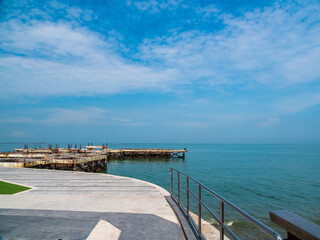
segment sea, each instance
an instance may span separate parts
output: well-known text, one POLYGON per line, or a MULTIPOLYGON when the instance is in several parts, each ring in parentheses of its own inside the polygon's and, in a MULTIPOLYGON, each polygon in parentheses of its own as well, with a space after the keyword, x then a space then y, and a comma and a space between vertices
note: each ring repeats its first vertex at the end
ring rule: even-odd
MULTIPOLYGON (((163 159, 149 159, 145 158, 137 159, 109 160, 107 173, 140 179, 159 185, 170 192, 170 168, 176 169, 192 177, 201 183, 273 229, 277 231, 285 238, 285 231, 269 221, 269 210, 288 210, 320 225, 320 144, 310 144, 192 144, 188 143, 184 144, 159 143, 155 144, 145 143, 109 143, 109 148, 151 148, 188 149, 184 159, 179 158, 163 159)), ((232 231, 242 239, 271 239, 233 210, 226 205, 225 210, 225 221, 232 231)), ((202 190, 202 199, 215 214, 219 216, 219 200, 202 190)), ((22 148, 24 144, 2 143, 0 147, 0 151, 10 151, 14 148, 22 148)), ((216 227, 217 224, 206 210, 202 208, 202 217, 216 227)), ((190 195, 190 210, 198 214, 197 201, 190 195)), ((181 202, 186 207, 186 198, 185 189, 181 187, 181 202)), ((190 182, 190 188, 197 195, 197 185, 190 182)), ((173 192, 177 196, 177 185, 174 181, 173 192)), ((68 144, 60 144, 60 147, 66 147, 68 144)), ((185 183, 185 179, 180 175, 181 181, 185 183)), ((32 147, 35 143, 30 143, 28 147, 32 147)), ((43 143, 42 147, 48 145, 43 143)))

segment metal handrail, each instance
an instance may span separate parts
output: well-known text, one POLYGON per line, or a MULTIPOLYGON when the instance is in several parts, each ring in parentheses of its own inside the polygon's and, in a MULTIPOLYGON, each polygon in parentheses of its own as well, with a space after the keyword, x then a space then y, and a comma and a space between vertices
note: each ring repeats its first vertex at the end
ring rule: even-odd
POLYGON ((203 239, 202 235, 201 224, 201 207, 203 206, 210 214, 220 225, 220 240, 224 240, 224 231, 226 230, 232 238, 237 240, 239 239, 224 223, 224 204, 226 204, 241 215, 250 222, 256 226, 265 233, 274 239, 278 240, 282 240, 282 236, 270 228, 235 205, 221 196, 188 175, 173 168, 170 168, 171 184, 171 196, 177 203, 180 208, 185 212, 188 223, 191 219, 191 223, 193 227, 198 234, 198 238, 199 240, 203 239), (210 209, 201 199, 201 189, 205 190, 213 196, 220 200, 220 218, 213 213, 210 209), (189 203, 189 193, 198 200, 198 224, 196 224, 190 214, 189 203), (187 204, 186 208, 181 204, 180 197, 180 185, 186 189, 187 204), (189 189, 189 179, 198 185, 198 196, 189 189), (174 196, 173 191, 173 181, 177 182, 178 197, 174 196), (186 185, 180 182, 180 173, 186 177, 186 185), (177 178, 173 177, 173 171, 177 172, 177 178))

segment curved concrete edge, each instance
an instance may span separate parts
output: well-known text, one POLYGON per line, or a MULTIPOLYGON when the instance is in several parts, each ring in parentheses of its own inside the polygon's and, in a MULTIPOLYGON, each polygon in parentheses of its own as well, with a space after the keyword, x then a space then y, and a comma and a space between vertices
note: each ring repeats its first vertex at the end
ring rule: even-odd
MULTIPOLYGON (((142 180, 136 178, 123 176, 106 173, 97 173, 87 172, 77 171, 61 170, 45 169, 27 168, 35 171, 55 171, 72 173, 83 174, 89 174, 87 175, 96 174, 94 175, 100 174, 103 176, 112 176, 127 179, 133 180, 138 182, 145 183, 152 186, 161 192, 161 194, 165 196, 169 196, 170 194, 168 191, 158 185, 142 180)), ((16 184, 21 185, 23 184, 13 183, 16 184)), ((4 167, 7 168, 11 168, 9 167, 4 167)), ((26 187, 30 187, 32 186, 28 186, 26 187)), ((35 189, 37 188, 32 187, 35 189)))
MULTIPOLYGON (((183 229, 179 220, 179 219, 176 214, 170 203, 169 203, 167 198, 170 198, 170 194, 168 191, 161 187, 155 184, 135 178, 116 175, 105 173, 99 173, 85 172, 77 171, 59 170, 45 169, 41 169, 29 168, 31 172, 32 171, 42 171, 42 172, 46 171, 50 172, 54 171, 58 172, 63 172, 67 174, 75 174, 90 175, 94 174, 95 175, 100 174, 100 176, 106 176, 104 177, 110 176, 118 178, 131 180, 133 181, 142 183, 151 186, 156 189, 160 192, 159 196, 163 196, 165 201, 168 203, 169 208, 172 212, 172 216, 168 215, 162 215, 164 214, 156 215, 168 221, 169 221, 178 225, 180 229, 181 235, 185 240, 185 236, 183 233, 183 229)), ((29 190, 37 189, 35 187, 29 186, 24 185, 24 186, 33 188, 29 190)), ((15 183, 14 184, 22 185, 23 184, 15 183)), ((8 167, 3 167, 6 168, 10 168, 8 167)))
MULTIPOLYGON (((220 238, 220 230, 215 227, 207 221, 205 219, 201 218, 201 222, 202 232, 206 238, 206 240, 219 240, 220 238)), ((193 219, 198 226, 198 215, 190 211, 190 214, 193 219)), ((224 234, 224 239, 227 240, 231 240, 225 235, 224 234)))
MULTIPOLYGON (((67 174, 72 174, 77 173, 75 174, 89 175, 96 174, 94 175, 100 174, 100 176, 106 176, 104 177, 110 176, 118 178, 131 180, 137 182, 143 183, 148 185, 151 186, 156 189, 160 192, 160 196, 163 196, 165 201, 168 203, 169 208, 172 212, 172 216, 168 215, 157 215, 157 216, 169 221, 173 222, 179 226, 181 232, 181 236, 185 237, 184 236, 183 232, 182 227, 178 218, 170 204, 168 202, 167 197, 170 197, 170 193, 168 191, 161 187, 155 184, 135 178, 122 176, 105 173, 99 173, 85 172, 77 171, 59 170, 45 169, 41 169, 29 168, 30 172, 35 171, 47 172, 45 171, 52 172, 54 171, 59 172, 63 172, 67 174)), ((35 187, 29 186, 24 185, 24 186, 33 188, 29 190, 37 189, 35 187)), ((22 185, 23 184, 15 183, 14 184, 22 185)), ((3 167, 6 168, 10 168, 8 167, 3 167)))
MULTIPOLYGON (((50 171, 48 172, 56 171, 68 173, 72 174, 73 173, 88 175, 90 175, 95 174, 95 175, 99 174, 102 176, 111 176, 120 178, 124 179, 128 179, 147 184, 155 188, 160 191, 160 193, 164 196, 170 207, 173 212, 176 219, 176 223, 178 223, 183 234, 182 234, 186 239, 187 235, 191 240, 190 234, 185 235, 185 229, 184 229, 187 225, 182 223, 180 217, 184 215, 180 216, 177 211, 171 204, 168 200, 169 197, 171 199, 170 193, 166 190, 158 185, 142 180, 130 177, 121 176, 112 174, 104 173, 99 173, 85 172, 77 171, 59 170, 45 169, 41 169, 29 168, 30 170, 35 171, 50 171)), ((220 231, 208 222, 202 218, 202 224, 204 235, 210 240, 215 240, 219 239, 219 235, 220 231)), ((38 188, 31 186, 10 181, 0 179, 2 181, 10 183, 28 187, 31 188, 31 189, 11 195, 15 195, 24 193, 38 188)), ((192 212, 190 212, 190 213, 191 214, 197 224, 197 220, 198 216, 192 212)), ((167 220, 171 221, 173 220, 167 217, 169 216, 167 216, 162 215, 158 217, 161 217, 167 220)), ((225 240, 230 240, 226 237, 225 235, 225 240)), ((191 227, 189 226, 189 230, 191 230, 191 227)), ((5 168, 11 168, 9 167, 2 167, 5 168)))
POLYGON ((168 191, 158 185, 142 180, 130 177, 126 177, 117 175, 108 174, 106 175, 113 176, 123 178, 125 178, 137 181, 138 182, 145 183, 152 186, 161 192, 161 194, 165 196, 169 196, 171 194, 168 191))

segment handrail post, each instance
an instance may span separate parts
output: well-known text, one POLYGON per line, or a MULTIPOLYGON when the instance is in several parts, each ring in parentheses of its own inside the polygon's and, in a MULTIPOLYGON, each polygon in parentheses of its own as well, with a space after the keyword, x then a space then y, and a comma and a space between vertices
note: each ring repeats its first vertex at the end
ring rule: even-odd
POLYGON ((187 184, 186 182, 187 186, 187 190, 186 192, 187 198, 187 220, 189 223, 189 178, 187 175, 187 184))
POLYGON ((199 234, 198 238, 199 240, 203 239, 201 237, 201 187, 199 183, 198 186, 198 236, 199 234))
POLYGON ((220 201, 220 240, 224 240, 224 228, 222 224, 224 223, 224 203, 221 199, 220 201))
POLYGON ((173 171, 171 167, 170 169, 171 183, 171 199, 173 196, 172 197, 173 194, 173 171))
POLYGON ((178 177, 177 175, 178 179, 177 184, 178 198, 178 206, 180 206, 180 173, 178 170, 178 177))

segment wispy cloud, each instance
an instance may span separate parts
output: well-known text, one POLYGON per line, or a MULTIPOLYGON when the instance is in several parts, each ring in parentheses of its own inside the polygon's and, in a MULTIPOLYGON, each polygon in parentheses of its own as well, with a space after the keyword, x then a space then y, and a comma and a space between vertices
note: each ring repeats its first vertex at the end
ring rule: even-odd
POLYGON ((197 14, 201 16, 202 20, 210 20, 212 16, 214 16, 218 18, 221 14, 221 11, 214 5, 212 4, 210 5, 198 8, 196 11, 197 11, 197 14))
POLYGON ((33 121, 33 119, 24 117, 18 117, 14 118, 10 118, 4 119, 0 119, 0 122, 13 123, 32 123, 33 121))
POLYGON ((257 1, 222 1, 209 4, 205 1, 196 2, 187 0, 115 1, 107 2, 95 1, 89 2, 50 0, 44 2, 39 0, 30 1, 6 0, 0 2, 0 100, 0 129, 2 140, 25 135, 26 139, 68 135, 74 137, 82 135, 88 137, 94 134, 102 139, 108 134, 115 136, 131 135, 146 140, 145 135, 153 139, 168 133, 184 138, 199 133, 199 139, 205 136, 202 141, 212 141, 213 132, 220 140, 233 139, 237 135, 240 140, 246 134, 260 138, 263 134, 279 136, 278 130, 286 125, 284 130, 308 128, 309 136, 313 136, 317 127, 320 83, 320 2, 313 0, 297 0, 265 2, 257 1))
MULTIPOLYGON (((279 88, 291 85, 315 81, 320 79, 320 42, 316 39, 320 38, 319 10, 320 4, 300 6, 294 3, 289 3, 283 6, 277 5, 247 13, 242 16, 234 16, 230 14, 220 13, 214 10, 225 26, 218 32, 205 32, 197 30, 182 32, 175 32, 173 36, 147 40, 141 48, 141 58, 170 66, 175 66, 187 79, 201 81, 214 86, 223 84, 232 85, 241 85, 250 86, 260 84, 273 88, 279 88)), ((207 12, 202 16, 206 17, 207 12)))
POLYGON ((279 122, 280 119, 276 117, 269 117, 267 120, 256 125, 259 127, 263 128, 267 127, 272 126, 279 122))
POLYGON ((27 117, 20 117, 6 118, 0 119, 0 123, 19 124, 19 123, 26 124, 57 124, 61 125, 70 124, 90 124, 88 125, 97 124, 118 124, 123 125, 130 124, 134 124, 131 119, 117 116, 120 115, 113 111, 108 110, 96 107, 85 106, 81 108, 50 108, 42 109, 44 108, 34 109, 29 111, 28 115, 33 115, 33 118, 27 117))
POLYGON ((18 95, 35 96, 87 95, 108 94, 123 92, 160 89, 164 92, 170 90, 171 83, 177 78, 175 69, 169 68, 154 68, 128 61, 115 52, 116 47, 111 36, 103 36, 86 28, 80 27, 69 22, 31 21, 26 23, 21 20, 11 20, 0 23, 0 32, 2 39, 0 46, 5 52, 0 55, 1 81, 3 88, 2 97, 13 97, 18 95))
POLYGON ((275 105, 275 110, 282 113, 287 114, 295 113, 307 108, 320 104, 320 94, 318 93, 311 93, 307 94, 300 94, 293 97, 288 98, 288 97, 283 99, 277 103, 275 105))
POLYGON ((182 0, 150 0, 148 1, 136 1, 134 2, 128 1, 128 6, 133 6, 137 8, 138 10, 143 11, 147 11, 150 13, 156 13, 160 11, 161 10, 166 9, 171 10, 175 9, 178 5, 178 4, 182 2, 182 0))
MULTIPOLYGON (((118 51, 117 43, 113 37, 114 31, 105 36, 79 25, 83 19, 93 19, 92 11, 69 7, 54 1, 51 5, 57 10, 65 11, 72 21, 54 22, 47 13, 42 13, 42 20, 32 19, 26 21, 22 18, 10 19, 0 24, 1 44, 3 51, 0 58, 2 97, 27 96, 40 96, 85 95, 89 96, 142 91, 174 91, 176 86, 186 85, 209 86, 219 89, 223 86, 253 87, 259 85, 276 88, 320 80, 320 27, 318 11, 320 7, 319 3, 299 5, 292 2, 282 5, 276 5, 237 16, 220 12, 214 5, 194 10, 198 17, 208 18, 208 15, 213 14, 222 21, 224 27, 214 31, 189 30, 181 32, 174 30, 164 36, 153 39, 147 39, 137 47, 140 51, 135 56, 136 61, 123 57, 118 51)), ((152 8, 164 8, 177 5, 179 1, 170 1, 164 2, 153 1, 135 3, 141 10, 152 8)))
POLYGON ((117 117, 118 114, 113 111, 108 110, 96 107, 88 106, 80 108, 56 108, 38 109, 34 109, 30 112, 34 115, 33 119, 25 117, 19 117, 13 118, 1 119, 0 122, 15 124, 16 123, 26 123, 52 125, 62 125, 79 124, 81 125, 86 124, 90 125, 99 124, 117 124, 121 125, 134 124, 131 119, 127 118, 117 117))
POLYGON ((57 124, 82 124, 91 123, 91 124, 97 121, 106 120, 108 119, 107 112, 109 111, 94 107, 85 107, 87 108, 79 109, 66 109, 62 108, 50 109, 46 109, 49 113, 47 118, 43 120, 41 120, 42 123, 57 124))
POLYGON ((25 132, 21 131, 14 131, 10 133, 9 136, 15 138, 19 138, 26 137, 26 136, 25 132))

